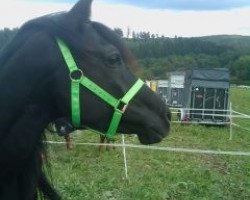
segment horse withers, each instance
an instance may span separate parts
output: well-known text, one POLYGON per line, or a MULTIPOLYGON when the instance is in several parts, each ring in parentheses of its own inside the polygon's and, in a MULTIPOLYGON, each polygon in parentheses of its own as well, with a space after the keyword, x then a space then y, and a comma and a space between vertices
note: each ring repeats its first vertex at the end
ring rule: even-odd
POLYGON ((44 149, 43 137, 45 129, 49 123, 61 118, 66 118, 77 128, 90 128, 105 133, 109 136, 117 132, 125 133, 136 133, 142 144, 151 144, 159 142, 166 136, 170 128, 170 111, 160 99, 144 84, 131 73, 130 68, 134 63, 132 56, 121 40, 112 30, 97 22, 90 21, 91 0, 80 0, 70 11, 44 16, 25 23, 11 42, 1 53, 0 58, 0 148, 0 200, 30 200, 37 199, 40 193, 41 198, 50 199, 60 199, 60 197, 48 181, 42 169, 42 162, 41 153, 44 149))

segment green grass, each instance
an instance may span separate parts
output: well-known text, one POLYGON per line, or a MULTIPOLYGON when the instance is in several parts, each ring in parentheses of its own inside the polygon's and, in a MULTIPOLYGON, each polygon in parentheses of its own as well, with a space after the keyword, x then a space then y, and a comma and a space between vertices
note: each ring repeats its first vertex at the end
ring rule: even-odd
MULTIPOLYGON (((51 160, 51 166, 52 180, 56 188, 65 199, 74 200, 95 200, 99 199, 106 200, 129 200, 133 199, 164 200, 172 199, 181 200, 219 200, 250 199, 250 157, 236 156, 194 154, 180 153, 152 150, 127 148, 128 174, 129 178, 125 179, 122 149, 118 148, 109 151, 99 152, 98 147, 90 146, 77 146, 71 151, 67 151, 64 145, 48 145, 49 149, 49 156, 51 160)), ((171 134, 159 144, 156 146, 202 149, 233 151, 246 151, 250 152, 250 133, 235 127, 233 129, 234 136, 232 141, 229 140, 229 128, 210 127, 195 125, 182 126, 184 125, 173 124, 171 134)), ((249 109, 250 90, 234 88, 231 91, 231 100, 233 103, 233 108, 238 111, 250 114, 249 109)), ((85 132, 78 132, 73 135, 74 141, 87 142, 99 142, 99 136, 87 131, 85 132)), ((249 120, 235 119, 234 122, 250 129, 249 120)), ((126 143, 139 144, 137 138, 133 136, 126 136, 126 143)), ((50 139, 57 140, 61 140, 57 137, 49 136, 50 139)), ((119 136, 117 143, 122 139, 119 136)))

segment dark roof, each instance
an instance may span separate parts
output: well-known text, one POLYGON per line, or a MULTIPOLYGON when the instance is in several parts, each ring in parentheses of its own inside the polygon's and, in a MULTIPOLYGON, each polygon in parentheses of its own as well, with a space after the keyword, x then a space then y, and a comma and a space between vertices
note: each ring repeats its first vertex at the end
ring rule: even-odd
POLYGON ((215 81, 222 81, 229 82, 230 78, 229 70, 226 68, 216 68, 212 69, 196 69, 190 70, 188 78, 194 80, 198 80, 215 81))

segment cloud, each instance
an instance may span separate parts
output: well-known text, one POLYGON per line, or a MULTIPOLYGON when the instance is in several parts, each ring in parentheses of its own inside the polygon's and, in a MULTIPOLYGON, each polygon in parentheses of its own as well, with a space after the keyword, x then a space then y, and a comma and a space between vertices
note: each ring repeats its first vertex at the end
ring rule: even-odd
POLYGON ((15 27, 20 27, 22 24, 31 19, 37 17, 50 13, 56 12, 64 10, 68 10, 71 6, 73 4, 65 3, 59 3, 61 4, 55 3, 38 1, 16 0, 9 0, 2 3, 1 2, 0 11, 1 15, 0 20, 0 29, 6 27, 12 28, 15 27))
POLYGON ((164 9, 185 10, 197 10, 195 11, 202 10, 224 10, 228 9, 237 8, 248 6, 250 6, 250 1, 248 0, 102 0, 102 2, 106 2, 116 4, 123 4, 146 8, 149 9, 164 9))
MULTIPOLYGON (((138 7, 150 9, 164 9, 185 10, 192 10, 196 11, 201 10, 224 10, 243 7, 250 6, 250 1, 248 0, 95 0, 103 3, 118 4, 137 6, 138 7)), ((35 0, 38 1, 60 3, 75 3, 78 1, 76 0, 35 0)), ((28 1, 33 1, 31 0, 25 0, 28 1)))
MULTIPOLYGON (((103 0, 95 0, 93 4, 92 17, 93 20, 101 22, 112 28, 118 27, 122 28, 126 36, 127 29, 133 30, 138 32, 141 31, 148 31, 155 34, 173 37, 176 35, 185 37, 221 34, 227 34, 250 35, 250 7, 237 8, 233 9, 225 10, 202 11, 184 10, 158 9, 148 9, 129 5, 104 3, 103 0)), ((73 5, 73 3, 62 3, 38 1, 39 0, 33 1, 9 0, 1 4, 0 11, 1 15, 0 22, 0 30, 4 27, 18 27, 28 20, 39 16, 51 13, 70 9, 73 5)))
POLYGON ((201 36, 206 35, 229 34, 250 35, 250 7, 227 10, 205 11, 186 11, 178 10, 180 11, 165 9, 146 9, 130 6, 99 3, 95 3, 95 12, 93 12, 93 18, 106 24, 112 27, 122 27, 125 32, 128 27, 132 30, 139 31, 150 31, 151 33, 155 33, 172 37, 176 36, 201 36))

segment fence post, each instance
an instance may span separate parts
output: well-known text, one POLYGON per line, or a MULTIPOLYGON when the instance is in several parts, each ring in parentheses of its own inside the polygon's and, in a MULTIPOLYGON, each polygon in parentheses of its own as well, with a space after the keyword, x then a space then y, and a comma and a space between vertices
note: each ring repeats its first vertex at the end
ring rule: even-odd
POLYGON ((233 138, 233 123, 232 110, 232 104, 230 101, 230 112, 229 116, 230 124, 230 135, 229 140, 232 140, 233 138))
POLYGON ((126 153, 125 140, 124 136, 122 133, 122 137, 123 149, 124 162, 125 174, 125 178, 128 179, 128 175, 127 162, 126 153))

